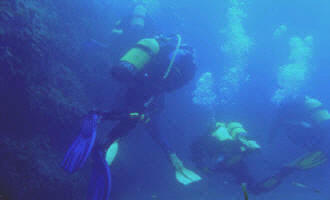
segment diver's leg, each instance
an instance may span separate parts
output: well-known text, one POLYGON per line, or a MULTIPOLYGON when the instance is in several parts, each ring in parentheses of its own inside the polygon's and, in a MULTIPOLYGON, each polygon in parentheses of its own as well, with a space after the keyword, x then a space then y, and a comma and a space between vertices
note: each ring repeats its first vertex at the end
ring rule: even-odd
POLYGON ((279 172, 271 176, 256 184, 249 188, 251 192, 252 192, 255 194, 259 194, 271 191, 273 190, 281 184, 285 178, 292 174, 295 170, 294 168, 288 167, 284 166, 286 167, 282 167, 279 172))
POLYGON ((255 181, 252 177, 249 171, 248 166, 244 163, 246 162, 241 161, 240 162, 236 164, 229 169, 227 170, 230 172, 235 176, 236 182, 239 184, 246 183, 248 188, 249 188, 249 186, 255 185, 255 181))
MULTIPOLYGON (((93 163, 93 171, 88 190, 88 195, 87 199, 100 200, 104 200, 109 199, 111 188, 111 176, 109 164, 106 160, 106 156, 105 151, 97 147, 93 153, 94 162, 93 163)), ((125 135, 136 126, 137 122, 136 120, 122 120, 112 129, 109 135, 109 147, 113 142, 125 135)))
POLYGON ((112 144, 118 139, 128 134, 128 132, 136 127, 138 121, 136 120, 122 120, 112 129, 108 135, 109 136, 107 140, 107 147, 108 147, 112 144))
POLYGON ((207 166, 205 162, 206 157, 207 159, 207 154, 205 150, 205 148, 203 148, 201 140, 202 136, 200 136, 198 140, 193 143, 190 147, 191 153, 191 157, 193 162, 198 169, 202 170, 206 168, 211 168, 214 166, 207 166))
POLYGON ((309 153, 297 159, 285 166, 281 168, 279 172, 272 176, 267 178, 263 181, 255 185, 254 189, 253 190, 256 194, 266 192, 268 192, 274 189, 282 183, 284 179, 293 173, 298 170, 304 170, 311 169, 320 165, 327 161, 327 157, 324 153, 320 151, 316 151, 316 152, 309 153))

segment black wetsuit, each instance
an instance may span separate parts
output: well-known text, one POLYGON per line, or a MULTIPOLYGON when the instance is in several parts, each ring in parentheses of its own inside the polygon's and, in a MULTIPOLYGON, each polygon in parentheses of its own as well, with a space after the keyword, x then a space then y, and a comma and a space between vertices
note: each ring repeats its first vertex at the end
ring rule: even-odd
MULTIPOLYGON (((281 130, 285 132, 289 139, 295 144, 304 148, 310 152, 321 152, 325 154, 329 157, 329 148, 330 142, 329 138, 330 124, 330 120, 326 120, 320 123, 315 122, 312 116, 315 110, 311 110, 306 107, 305 98, 304 96, 289 100, 282 103, 277 110, 276 117, 270 132, 270 140, 274 139, 281 130)), ((251 188, 253 192, 257 194, 271 191, 281 184, 284 179, 296 171, 294 167, 284 166, 279 169, 277 173, 265 179, 251 188), (265 184, 267 183, 273 183, 271 184, 265 184)), ((317 109, 322 109, 322 107, 318 107, 317 109)))
POLYGON ((163 76, 167 70, 170 62, 170 54, 174 51, 175 45, 161 43, 161 50, 157 56, 146 66, 144 70, 135 75, 134 80, 132 80, 127 85, 127 90, 121 103, 122 105, 115 108, 104 118, 119 120, 119 123, 110 131, 108 144, 112 144, 116 140, 128 134, 128 132, 135 128, 140 121, 141 120, 129 118, 129 113, 137 113, 144 114, 150 117, 150 121, 146 126, 148 131, 154 140, 160 145, 164 152, 171 153, 172 151, 165 140, 161 138, 158 123, 160 117, 160 113, 164 106, 164 93, 173 91, 183 86, 194 77, 196 68, 191 49, 186 46, 183 47, 183 55, 178 55, 174 65, 167 79, 164 79, 163 76))
POLYGON ((275 138, 279 131, 283 130, 289 139, 295 144, 302 147, 307 149, 309 151, 321 151, 327 154, 329 153, 329 148, 330 143, 329 139, 330 127, 330 120, 326 120, 320 123, 316 123, 312 118, 312 114, 315 110, 307 110, 305 103, 305 97, 300 97, 290 101, 285 102, 277 109, 276 118, 271 129, 270 135, 270 139, 275 138))
POLYGON ((242 152, 240 148, 241 144, 237 141, 228 141, 224 144, 222 144, 214 137, 209 134, 214 131, 208 131, 207 133, 199 137, 191 146, 192 159, 196 166, 200 169, 208 172, 221 173, 225 172, 229 173, 234 176, 235 180, 238 184, 247 183, 248 186, 255 185, 256 183, 254 179, 251 175, 249 171, 248 167, 243 158, 248 155, 249 151, 242 152), (234 146, 238 148, 227 148, 226 144, 232 146, 234 146), (227 150, 230 149, 230 152, 227 150))

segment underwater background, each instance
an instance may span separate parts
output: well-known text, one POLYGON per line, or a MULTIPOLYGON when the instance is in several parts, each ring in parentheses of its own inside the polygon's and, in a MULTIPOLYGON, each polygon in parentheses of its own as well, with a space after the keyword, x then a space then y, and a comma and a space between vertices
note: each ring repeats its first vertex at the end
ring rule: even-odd
MULTIPOLYGON (((191 159, 190 144, 207 131, 213 121, 239 121, 248 129, 248 134, 260 144, 261 150, 247 157, 248 166, 254 178, 261 180, 278 170, 281 166, 305 152, 304 148, 294 145, 287 137, 280 135, 271 145, 267 141, 277 102, 288 93, 307 94, 321 100, 325 107, 330 107, 330 59, 329 55, 330 41, 330 2, 326 0, 221 0, 200 1, 196 0, 145 0, 148 12, 157 33, 170 34, 180 33, 184 41, 196 49, 197 74, 191 82, 183 88, 167 95, 161 122, 161 134, 182 159, 187 167, 195 169, 191 159)), ((45 199, 84 199, 91 167, 90 160, 82 170, 70 176, 61 169, 60 165, 66 150, 77 134, 82 116, 92 109, 110 110, 119 84, 110 77, 109 54, 91 40, 111 46, 110 35, 116 21, 130 13, 133 4, 132 0, 1 0, 0 7, 0 200, 45 199)), ((120 141, 119 154, 111 167, 113 184, 111 198, 116 200, 141 199, 147 200, 180 199, 200 200, 243 199, 241 188, 229 173, 202 175, 203 180, 188 186, 176 182, 174 171, 161 151, 141 126, 132 133, 120 141)), ((329 163, 313 169, 294 173, 273 191, 256 196, 251 194, 250 199, 271 199, 330 200, 330 178, 329 163), (309 187, 298 187, 291 183, 301 183, 309 187)), ((105 136, 114 124, 107 122, 99 126, 98 140, 105 136)))

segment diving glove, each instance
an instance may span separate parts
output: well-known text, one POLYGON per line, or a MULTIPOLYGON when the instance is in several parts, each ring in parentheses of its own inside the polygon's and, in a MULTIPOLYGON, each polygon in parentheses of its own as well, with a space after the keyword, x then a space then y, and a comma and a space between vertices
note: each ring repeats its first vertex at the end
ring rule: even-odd
POLYGON ((147 123, 151 120, 150 119, 149 115, 136 112, 131 112, 131 113, 116 111, 107 112, 93 111, 93 112, 98 114, 101 118, 103 120, 128 120, 126 119, 136 120, 143 121, 141 122, 147 123))
POLYGON ((131 113, 129 113, 130 120, 131 119, 135 119, 145 123, 149 123, 151 119, 150 118, 147 114, 143 114, 135 112, 131 113))

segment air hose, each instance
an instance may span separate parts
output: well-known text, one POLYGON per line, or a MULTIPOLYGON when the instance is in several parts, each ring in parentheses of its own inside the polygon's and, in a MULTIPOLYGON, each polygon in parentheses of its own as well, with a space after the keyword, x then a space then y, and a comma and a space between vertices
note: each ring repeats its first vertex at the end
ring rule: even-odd
POLYGON ((176 36, 178 40, 177 43, 176 48, 173 55, 169 65, 166 72, 163 77, 164 80, 168 78, 169 74, 171 71, 173 67, 173 65, 175 61, 177 55, 181 46, 182 40, 182 39, 181 35, 177 34, 176 36))

